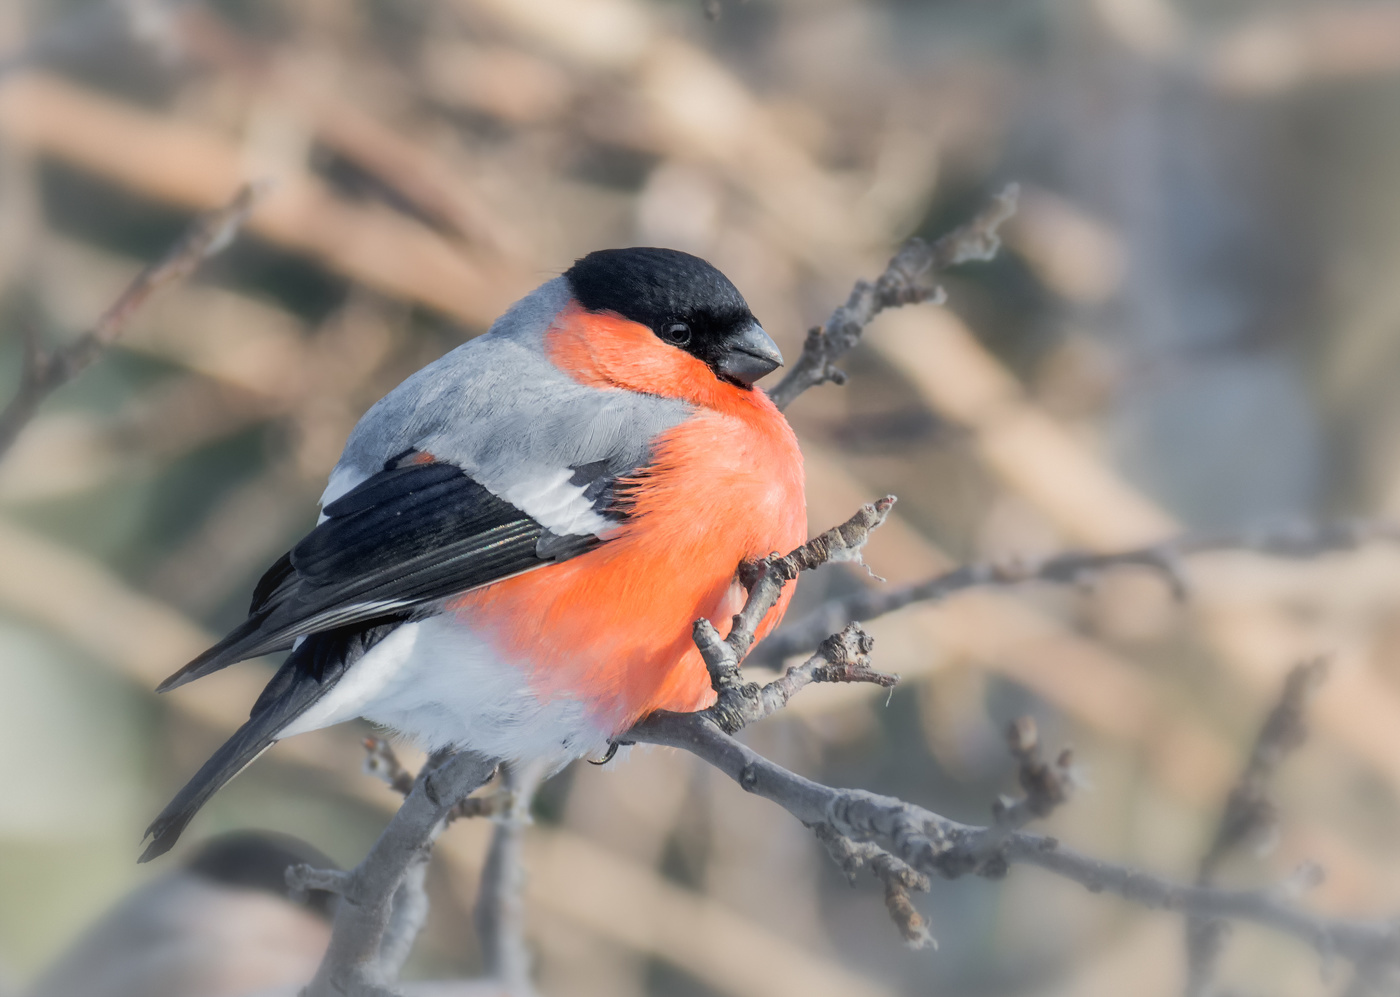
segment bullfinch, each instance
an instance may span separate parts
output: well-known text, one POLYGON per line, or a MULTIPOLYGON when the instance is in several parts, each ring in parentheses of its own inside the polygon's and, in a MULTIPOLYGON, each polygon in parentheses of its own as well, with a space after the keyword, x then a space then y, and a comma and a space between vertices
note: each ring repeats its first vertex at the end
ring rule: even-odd
MULTIPOLYGON (((354 428, 322 498, 319 525, 270 568, 255 588, 247 620, 159 686, 165 691, 247 658, 292 649, 239 730, 216 752, 151 825, 142 862, 168 851, 200 806, 260 753, 282 738, 360 717, 404 735, 426 749, 463 748, 503 761, 546 760, 555 767, 602 751, 639 718, 655 710, 694 711, 714 702, 709 677, 691 636, 693 621, 707 617, 724 633, 745 599, 738 566, 801 544, 807 536, 803 468, 796 436, 756 381, 782 364, 781 355, 733 284, 709 263, 686 253, 651 247, 593 252, 512 306, 488 331, 418 371, 373 406, 354 428)), ((760 639, 780 620, 791 586, 757 631, 760 639)))
POLYGON ((286 869, 297 862, 335 869, 333 861, 298 839, 262 832, 241 832, 202 842, 186 861, 126 895, 80 936, 27 991, 27 997, 235 997, 275 990, 293 993, 317 970, 329 942, 335 897, 313 890, 301 899, 290 897, 285 878, 286 869))

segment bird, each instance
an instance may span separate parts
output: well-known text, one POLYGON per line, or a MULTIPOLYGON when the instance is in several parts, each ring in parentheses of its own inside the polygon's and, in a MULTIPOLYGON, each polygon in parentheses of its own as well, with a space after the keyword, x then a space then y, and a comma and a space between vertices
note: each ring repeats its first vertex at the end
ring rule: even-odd
POLYGON ((337 868, 329 858, 301 840, 268 832, 233 832, 200 843, 187 860, 126 894, 53 961, 26 993, 26 997, 230 997, 280 989, 291 993, 314 973, 328 946, 336 897, 316 889, 297 899, 290 895, 285 878, 287 866, 302 862, 329 869, 337 868))
MULTIPOLYGON (((260 578, 246 620, 158 686, 162 693, 245 659, 291 650, 237 730, 149 826, 143 862, 169 850, 201 805, 279 739, 361 717, 428 750, 470 750, 501 762, 544 761, 551 770, 603 752, 641 717, 658 710, 690 712, 710 706, 716 697, 691 629, 703 617, 725 634, 746 597, 739 568, 802 544, 807 530, 803 462, 796 435, 757 381, 782 365, 782 355, 733 283, 704 259, 669 248, 635 247, 591 252, 508 308, 487 330, 419 370, 371 407, 353 428, 321 498, 319 523, 260 578)), ((793 593, 790 583, 755 632, 759 641, 779 622, 793 593)))

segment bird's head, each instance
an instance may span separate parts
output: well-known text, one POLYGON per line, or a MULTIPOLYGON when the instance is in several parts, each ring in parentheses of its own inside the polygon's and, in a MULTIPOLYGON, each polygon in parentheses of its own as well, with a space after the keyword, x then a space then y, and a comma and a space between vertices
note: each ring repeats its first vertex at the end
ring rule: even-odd
POLYGON ((783 364, 781 353, 753 315, 741 294, 719 270, 700 258, 677 250, 642 247, 594 251, 578 261, 564 274, 579 305, 590 313, 610 313, 646 328, 661 343, 698 359, 720 380, 745 389, 783 364))

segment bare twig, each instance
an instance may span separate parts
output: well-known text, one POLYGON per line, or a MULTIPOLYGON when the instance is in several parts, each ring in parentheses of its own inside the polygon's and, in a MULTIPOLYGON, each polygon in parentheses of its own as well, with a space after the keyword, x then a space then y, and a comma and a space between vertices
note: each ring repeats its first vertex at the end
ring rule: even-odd
POLYGON ((989 840, 1003 834, 995 828, 964 825, 904 801, 859 790, 837 789, 814 782, 773 763, 731 737, 703 714, 662 713, 647 717, 628 733, 637 742, 666 745, 689 751, 724 772, 747 791, 773 801, 807 825, 826 825, 834 833, 858 843, 871 842, 923 875, 955 878, 971 873, 995 876, 1015 864, 1035 865, 1097 892, 1108 892, 1149 908, 1173 910, 1196 916, 1252 922, 1298 938, 1322 953, 1373 966, 1392 966, 1400 961, 1400 925, 1327 917, 1303 911, 1275 890, 1229 890, 1178 883, 1125 865, 1097 860, 1062 846, 1052 837, 1017 830, 1004 836, 995 849, 1001 861, 985 862, 989 840))
POLYGON ((729 635, 722 640, 709 620, 696 620, 693 635, 717 693, 717 702, 703 712, 730 733, 783 707, 794 694, 813 682, 870 682, 891 687, 898 679, 871 670, 867 659, 873 640, 856 626, 823 642, 812 658, 765 686, 743 681, 739 668, 752 647, 757 628, 781 596, 782 587, 802 572, 835 560, 858 560, 871 531, 883 523, 896 499, 891 495, 865 505, 848 521, 819 535, 783 557, 772 558, 752 567, 750 592, 742 611, 734 616, 729 635))
MULTIPOLYGON (((305 991, 305 997, 390 997, 391 987, 427 912, 421 881, 433 844, 458 802, 485 783, 495 770, 497 762, 466 751, 432 758, 415 779, 403 803, 360 865, 350 872, 333 876, 301 865, 288 871, 288 882, 295 888, 313 887, 335 891, 343 898, 336 915, 330 946, 316 976, 305 991)), ((382 750, 392 759, 392 753, 385 745, 382 750)))
POLYGON ((1277 817, 1274 805, 1267 795, 1269 784, 1285 757, 1306 742, 1307 730, 1304 715, 1309 701, 1327 674, 1327 661, 1315 659, 1293 667, 1286 679, 1280 699, 1266 720, 1253 747, 1248 764, 1229 796, 1215 837, 1201 864, 1198 880, 1203 884, 1212 882, 1221 860, 1231 851, 1272 835, 1277 817))
POLYGON ((944 293, 937 283, 938 273, 963 262, 991 260, 999 249, 998 228, 1014 214, 1019 186, 1010 184, 998 194, 972 221, 931 243, 918 238, 910 239, 896 254, 874 284, 864 280, 857 282, 846 303, 835 310, 824 326, 810 329, 798 360, 769 394, 781 410, 807 389, 828 382, 845 383, 846 375, 833 364, 858 344, 865 328, 879 313, 889 308, 924 302, 942 302, 944 293))
POLYGON ((1023 716, 1009 725, 1007 732, 1008 748, 1018 763, 1018 779, 1025 796, 1010 804, 999 804, 995 811, 998 825, 1019 828, 1033 819, 1046 817, 1056 808, 1068 800, 1072 786, 1071 770, 1072 756, 1068 749, 1062 750, 1053 763, 1047 763, 1042 757, 1037 726, 1032 718, 1023 716))
POLYGON ((1005 873, 1005 862, 1002 846, 1014 833, 1035 819, 1043 818, 1069 799, 1073 785, 1071 751, 1062 750, 1053 763, 1046 763, 1041 754, 1038 730, 1032 718, 1024 715, 1009 725, 1006 736, 1009 750, 1018 764, 1018 780, 1024 795, 1017 799, 999 798, 993 805, 993 822, 976 854, 978 871, 990 877, 1005 873))
POLYGON ((853 619, 867 621, 916 603, 939 601, 972 588, 1014 586, 1034 582, 1077 584, 1115 568, 1136 566, 1159 572, 1178 599, 1190 595, 1183 567, 1184 558, 1195 554, 1228 550, 1252 551, 1276 557, 1303 559, 1356 548, 1370 541, 1400 541, 1400 524, 1381 521, 1356 521, 1325 524, 1292 524, 1227 533, 1187 534, 1161 543, 1128 551, 1110 553, 1066 552, 1038 562, 1004 560, 980 562, 960 566, 921 582, 882 590, 872 588, 830 600, 768 637, 753 653, 754 662, 772 665, 809 649, 853 619))
MULTIPOLYGON (((1327 663, 1322 658, 1296 665, 1286 678, 1280 698, 1261 729, 1241 777, 1229 795, 1213 841, 1201 861, 1196 882, 1201 887, 1213 886, 1220 864, 1229 853, 1241 848, 1265 843, 1276 832, 1277 810, 1268 795, 1269 784, 1285 757, 1304 743, 1307 733, 1304 713, 1311 697, 1327 674, 1327 663)), ((1225 940, 1226 924, 1222 920, 1190 917, 1186 925, 1188 972, 1187 997, 1207 997, 1212 991, 1212 979, 1225 940)))
POLYGON ((137 310, 158 290, 191 274, 202 262, 228 246, 254 205, 260 188, 247 184, 222 208, 199 217, 165 255, 141 271, 87 333, 59 350, 44 350, 33 329, 26 328, 24 362, 19 389, 0 414, 0 457, 8 450, 24 426, 32 419, 43 399, 87 368, 115 341, 137 310))
POLYGON ((387 741, 373 737, 366 737, 363 742, 366 752, 363 766, 366 773, 380 779, 393 790, 405 796, 412 790, 415 776, 404 767, 387 741))
POLYGON ((499 981, 511 997, 531 997, 534 992, 530 977, 530 956, 525 942, 523 893, 525 872, 522 859, 523 831, 529 820, 529 809, 535 794, 546 773, 545 765, 539 761, 522 765, 508 764, 502 766, 503 789, 510 799, 503 812, 497 816, 491 845, 483 871, 474 914, 487 975, 499 981))
POLYGON ((853 886, 859 870, 866 867, 884 886, 886 907, 905 941, 912 948, 936 947, 936 943, 922 914, 914 907, 910 894, 914 892, 927 892, 931 885, 928 877, 871 842, 857 842, 837 833, 827 824, 813 825, 813 832, 853 886))
MULTIPOLYGON (((1007 870, 1002 848, 1010 835, 1034 818, 1043 817, 1068 799, 1071 786, 1069 751, 1062 752, 1055 762, 1049 765, 1041 757, 1036 727, 1032 719, 1024 716, 1008 727, 1007 744, 1018 763, 1019 780, 1026 795, 1015 801, 999 799, 993 809, 994 820, 975 849, 975 872, 997 878, 1007 870)), ((866 867, 884 884, 887 909, 908 945, 917 949, 936 944, 925 920, 913 906, 911 892, 928 892, 929 877, 872 841, 855 841, 839 832, 830 824, 823 823, 812 826, 816 836, 853 885, 859 868, 866 867)))

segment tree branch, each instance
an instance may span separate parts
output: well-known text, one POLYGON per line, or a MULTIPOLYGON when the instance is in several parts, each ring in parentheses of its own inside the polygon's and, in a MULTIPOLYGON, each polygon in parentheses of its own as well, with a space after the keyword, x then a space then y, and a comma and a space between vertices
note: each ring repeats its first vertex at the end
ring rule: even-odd
MULTIPOLYGON (((1324 957, 1341 956, 1373 976, 1400 966, 1400 925, 1319 916, 1292 905, 1288 890, 1225 890, 1202 884, 1185 885, 1126 865, 1101 861, 1060 846, 1055 838, 1020 830, 1029 820, 1044 816, 1067 799, 1073 786, 1070 754, 1063 751, 1052 764, 1043 760, 1034 724, 1023 718, 1008 729, 1008 745, 1018 762, 1023 798, 996 803, 991 826, 965 825, 896 798, 826 786, 795 774, 758 754, 731 736, 743 725, 771 714, 807 683, 796 676, 825 667, 812 659, 766 686, 740 682, 739 668, 756 624, 776 600, 782 584, 798 572, 858 550, 894 503, 890 497, 860 510, 853 519, 789 555, 762 565, 729 638, 721 642, 711 626, 696 624, 696 642, 707 663, 719 701, 708 710, 688 714, 660 711, 643 719, 626 734, 626 742, 670 746, 691 752, 728 775, 745 790, 778 804, 813 830, 848 877, 865 865, 886 884, 887 907, 906 940, 918 946, 932 941, 909 896, 935 875, 950 879, 971 873, 997 879, 1014 864, 1035 865, 1098 892, 1109 892, 1146 907, 1176 910, 1200 921, 1245 920, 1272 928, 1311 944, 1324 957), (829 542, 834 534, 844 545, 829 542)), ((1283 752, 1301 741, 1301 708, 1316 675, 1311 669, 1294 673, 1283 702, 1267 722, 1241 786, 1257 786, 1271 774, 1283 752)), ((827 666, 873 676, 868 663, 871 639, 854 626, 821 645, 827 666)), ((1276 533, 1260 539, 1255 546, 1302 556, 1358 539, 1358 533, 1315 531, 1283 542, 1276 533)), ((1145 553, 1053 559, 1038 571, 1050 578, 1125 561, 1150 563, 1145 553)), ((1257 811, 1255 790, 1241 790, 1222 827, 1221 847, 1238 840, 1249 820, 1229 815, 1257 811)), ((1202 550, 1199 540, 1177 545, 1202 550)))
MULTIPOLYGON (((976 851, 977 867, 984 875, 999 876, 1006 870, 1001 850, 1008 837, 1031 819, 1048 815, 1053 809, 1068 799, 1072 783, 1070 776, 1070 753, 1064 750, 1053 764, 1046 764, 1041 757, 1036 727, 1032 719, 1024 716, 1009 726, 1007 734, 1008 746, 1019 764, 1019 780, 1026 795, 1017 800, 999 799, 993 808, 994 822, 976 851)), ((937 946, 922 915, 913 906, 910 892, 927 892, 930 887, 929 877, 871 841, 856 841, 837 832, 831 824, 810 825, 830 855, 854 886, 857 870, 865 865, 884 884, 886 908, 907 944, 914 948, 937 946)))
POLYGON ((1066 552, 1038 562, 1007 560, 977 562, 960 566, 917 583, 886 589, 871 588, 829 600, 767 638, 753 653, 754 662, 771 665, 808 650, 853 619, 867 621, 919 602, 936 602, 972 588, 1016 586, 1032 582, 1078 584, 1114 568, 1136 566, 1159 572, 1179 600, 1189 597, 1189 586, 1182 567, 1186 556, 1224 550, 1252 551, 1281 558, 1306 559, 1332 552, 1350 550, 1373 541, 1400 541, 1400 524, 1381 521, 1354 521, 1325 524, 1296 524, 1218 533, 1187 534, 1153 545, 1122 552, 1106 553, 1066 552))
MULTIPOLYGON (((1305 743, 1307 732, 1304 714, 1309 701, 1328 671, 1325 659, 1318 659, 1295 666, 1286 678, 1280 698, 1263 725, 1253 747, 1247 765, 1229 795, 1212 843, 1201 860, 1195 885, 1212 887, 1221 862, 1229 854, 1252 843, 1263 844, 1277 831, 1277 809, 1268 796, 1269 784, 1285 757, 1305 743)), ((1223 920, 1189 917, 1186 926, 1188 965, 1187 997, 1207 997, 1212 991, 1212 981, 1225 938, 1226 926, 1223 920)), ((1314 879, 1321 871, 1312 865, 1303 874, 1314 879)))
POLYGON ((90 366, 118 337, 137 310, 159 289, 187 277, 204 261, 227 247, 248 215, 261 191, 256 185, 245 185, 226 206, 197 218, 177 242, 162 257, 141 271, 87 333, 64 347, 50 351, 43 348, 34 329, 25 327, 24 361, 18 390, 0 414, 0 458, 5 454, 46 397, 90 366))
POLYGON ((931 885, 929 878, 873 843, 856 841, 839 834, 826 824, 811 825, 816 836, 851 884, 855 885, 859 869, 866 868, 884 885, 886 909, 910 948, 938 947, 926 920, 913 904, 910 894, 914 892, 927 892, 931 885))
MULTIPOLYGON (((330 945, 318 972, 303 997, 392 997, 392 986, 427 913, 422 879, 434 840, 457 811, 459 802, 488 781, 498 763, 470 752, 435 755, 413 781, 403 803, 362 862, 352 872, 331 874, 302 865, 288 869, 288 883, 295 891, 315 887, 340 894, 330 945)), ((368 765, 389 777, 391 785, 400 784, 401 768, 387 748, 375 742, 368 765)))
POLYGON ((752 578, 749 595, 742 610, 734 616, 728 637, 721 639, 712 624, 703 618, 694 623, 694 639, 705 662, 718 697, 715 704, 702 712, 723 730, 733 732, 782 708, 798 691, 814 682, 870 682, 887 687, 895 685, 898 678, 872 671, 867 657, 874 641, 855 625, 821 643, 813 656, 778 679, 764 686, 742 680, 740 667, 752 647, 757 628, 781 596, 782 587, 802 572, 832 561, 857 561, 871 531, 883 523, 897 499, 888 496, 864 506, 850 520, 817 536, 783 557, 772 558, 748 568, 752 578))
POLYGON ((937 283, 938 273, 963 262, 991 260, 1000 248, 998 228, 1014 214, 1019 190, 1015 183, 1003 189, 972 221, 931 243, 919 238, 910 239, 896 254, 875 283, 858 280, 845 304, 837 308, 824 326, 810 329, 801 354, 784 377, 769 394, 779 409, 783 409, 807 389, 829 381, 844 385, 847 375, 833 364, 858 344, 866 327, 878 314, 889 308, 924 302, 942 303, 945 294, 937 283))
POLYGON ((525 764, 506 764, 501 767, 504 795, 508 798, 503 810, 497 817, 490 848, 482 874, 474 916, 485 964, 486 975, 500 982, 511 997, 532 997, 534 991, 530 976, 530 955, 525 943, 523 891, 525 872, 522 856, 524 827, 528 824, 531 803, 547 772, 544 763, 537 761, 525 764))
POLYGON ((1321 916, 1302 911, 1274 890, 1226 890, 1178 883, 1128 866, 1095 859, 1062 846, 1055 838, 1023 831, 1004 832, 995 827, 965 825, 899 799, 857 790, 832 788, 809 780, 773 763, 722 731, 711 719, 699 714, 656 713, 635 726, 628 735, 638 742, 665 745, 689 751, 724 772, 747 791, 775 802, 805 824, 827 826, 834 833, 858 843, 872 843, 921 874, 951 879, 974 873, 997 878, 1013 864, 1034 865, 1077 883, 1094 893, 1108 892, 1149 908, 1172 910, 1207 918, 1226 918, 1261 924, 1304 941, 1322 954, 1374 966, 1400 963, 1400 925, 1321 916))

